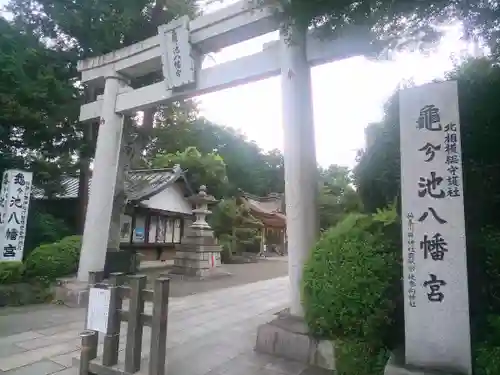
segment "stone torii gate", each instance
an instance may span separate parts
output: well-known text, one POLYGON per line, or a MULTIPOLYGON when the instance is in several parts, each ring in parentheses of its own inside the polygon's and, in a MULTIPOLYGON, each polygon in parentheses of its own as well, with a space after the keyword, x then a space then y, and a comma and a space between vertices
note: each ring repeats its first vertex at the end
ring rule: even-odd
POLYGON ((82 105, 80 113, 80 121, 100 119, 91 190, 87 210, 78 275, 79 281, 87 281, 89 271, 98 271, 104 268, 108 238, 122 138, 124 116, 155 106, 275 76, 281 75, 284 136, 285 186, 289 263, 289 275, 291 284, 290 313, 302 317, 300 298, 300 282, 303 264, 318 235, 315 137, 314 133, 310 67, 366 53, 367 42, 354 37, 321 42, 306 31, 293 27, 280 31, 280 40, 265 45, 261 52, 201 70, 202 55, 280 29, 273 9, 263 8, 256 9, 249 0, 244 0, 213 13, 191 20, 184 17, 158 28, 158 35, 108 54, 80 61, 78 67, 82 82, 92 87, 104 89, 104 94, 92 102, 82 105), (128 86, 129 79, 163 71, 165 81, 134 89, 128 86))

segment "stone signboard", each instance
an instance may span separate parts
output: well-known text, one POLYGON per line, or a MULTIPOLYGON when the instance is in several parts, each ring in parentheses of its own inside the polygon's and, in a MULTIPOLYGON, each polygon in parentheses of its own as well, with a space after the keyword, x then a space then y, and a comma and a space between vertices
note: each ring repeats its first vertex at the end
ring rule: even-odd
POLYGON ((453 80, 406 89, 400 92, 401 177, 402 193, 402 218, 405 302, 406 364, 426 368, 451 369, 466 374, 472 374, 471 361, 469 310, 462 167, 457 83, 453 80))
POLYGON ((32 173, 18 170, 7 170, 3 175, 0 196, 0 243, 1 247, 0 256, 0 261, 22 261, 26 234, 26 229, 32 184, 32 173))

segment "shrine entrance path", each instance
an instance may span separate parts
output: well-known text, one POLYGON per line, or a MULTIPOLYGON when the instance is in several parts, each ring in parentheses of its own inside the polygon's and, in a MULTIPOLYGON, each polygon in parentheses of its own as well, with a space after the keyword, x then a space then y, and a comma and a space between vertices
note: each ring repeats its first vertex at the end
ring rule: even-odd
MULTIPOLYGON (((232 275, 228 276, 223 276, 213 279, 208 279, 203 281, 183 280, 173 278, 170 283, 170 297, 181 297, 245 284, 253 283, 258 281, 271 279, 288 275, 288 257, 274 257, 260 260, 256 263, 234 264, 223 264, 224 269, 232 275)), ((153 280, 168 269, 168 266, 163 269, 143 270, 140 273, 148 276, 149 288, 153 280)))
MULTIPOLYGON (((320 374, 317 369, 306 369, 304 365, 255 353, 253 349, 256 338, 257 326, 271 320, 276 313, 287 307, 289 296, 289 281, 287 276, 183 297, 171 298, 169 312, 167 361, 168 365, 167 374, 198 375, 289 375, 320 374)), ((0 309, 0 375, 78 375, 77 367, 73 367, 73 358, 79 355, 79 334, 83 327, 84 309, 72 309, 62 306, 45 306, 0 309)), ((144 331, 143 347, 148 349, 150 332, 147 327, 144 331)), ((126 322, 122 329, 122 337, 125 336, 126 322)), ((119 357, 123 360, 123 343, 119 357)))

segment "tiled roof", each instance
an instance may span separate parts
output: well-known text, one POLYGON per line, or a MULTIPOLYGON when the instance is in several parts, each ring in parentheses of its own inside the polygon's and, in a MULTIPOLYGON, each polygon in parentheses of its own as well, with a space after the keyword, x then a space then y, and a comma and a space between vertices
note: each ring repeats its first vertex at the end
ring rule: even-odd
MULTIPOLYGON (((60 184, 63 189, 64 193, 59 193, 54 195, 55 198, 65 199, 76 198, 78 197, 79 183, 79 178, 74 176, 62 176, 60 184)), ((32 197, 36 199, 42 199, 47 197, 43 188, 35 186, 33 186, 32 193, 32 197)), ((90 177, 89 182, 89 192, 90 194, 91 179, 90 177)))
MULTIPOLYGON (((147 199, 157 194, 162 190, 175 182, 181 177, 183 178, 189 191, 190 189, 184 175, 184 171, 180 168, 175 167, 171 169, 132 170, 127 172, 125 182, 125 188, 128 201, 138 201, 147 199)), ((66 176, 62 178, 61 184, 64 189, 64 193, 56 194, 55 198, 63 199, 78 198, 79 178, 74 176, 66 176)), ((43 189, 44 188, 34 187, 31 195, 36 199, 42 199, 47 198, 43 189)), ((92 176, 89 179, 89 194, 92 182, 92 176)))
POLYGON ((165 188, 179 179, 183 174, 182 169, 178 168, 166 170, 151 170, 131 171, 127 173, 127 177, 125 183, 125 189, 128 201, 134 201, 145 200, 155 195, 165 188))
POLYGON ((242 198, 245 205, 251 212, 253 216, 259 220, 265 225, 271 227, 286 227, 286 215, 282 212, 283 202, 283 194, 272 193, 265 197, 259 197, 240 191, 240 197, 242 198))

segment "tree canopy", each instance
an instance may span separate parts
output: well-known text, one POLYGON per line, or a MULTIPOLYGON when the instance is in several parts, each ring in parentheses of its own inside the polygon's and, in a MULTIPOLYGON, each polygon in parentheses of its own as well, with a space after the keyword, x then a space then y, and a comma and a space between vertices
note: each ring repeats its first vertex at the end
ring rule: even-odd
POLYGON ((192 0, 175 1, 131 0, 38 0, 31 1, 19 0, 11 0, 7 8, 14 14, 14 21, 28 33, 34 33, 42 38, 49 38, 61 48, 74 51, 79 58, 85 58, 91 56, 97 56, 140 41, 157 34, 157 27, 162 24, 167 23, 179 15, 187 14, 193 16, 197 11, 196 1, 192 0))
POLYGON ((256 195, 266 195, 272 192, 284 192, 284 162, 282 153, 278 150, 273 150, 265 153, 255 142, 249 141, 245 135, 229 127, 217 125, 203 118, 185 117, 185 121, 179 121, 175 123, 169 123, 169 116, 163 123, 154 129, 152 142, 147 151, 146 159, 151 160, 157 155, 183 152, 189 147, 194 147, 202 154, 217 153, 225 162, 228 181, 225 190, 225 195, 233 195, 240 189, 256 195))
POLYGON ((55 179, 64 167, 69 168, 74 164, 71 159, 72 154, 78 146, 78 129, 75 123, 74 112, 78 113, 78 105, 75 99, 80 94, 72 82, 72 75, 65 58, 64 53, 48 49, 33 36, 22 34, 19 29, 0 17, 0 172, 7 168, 27 168, 35 171, 37 181, 55 179))
POLYGON ((320 226, 321 230, 326 230, 334 226, 338 223, 349 213, 361 211, 361 204, 359 197, 352 184, 352 178, 350 170, 346 167, 335 165, 331 165, 327 168, 319 168, 319 204, 320 226))
POLYGON ((320 35, 338 37, 348 34, 355 34, 367 41, 367 54, 378 54, 383 50, 399 48, 412 43, 427 43, 435 41, 439 37, 440 33, 436 25, 453 17, 460 16, 461 0, 424 0, 420 1, 404 0, 362 0, 358 1, 342 0, 335 1, 323 0, 268 0, 272 3, 279 2, 284 9, 287 19, 304 26, 312 26, 320 35))
POLYGON ((217 154, 212 152, 203 154, 194 146, 188 146, 185 151, 165 154, 157 154, 151 162, 152 168, 162 168, 171 167, 178 165, 188 172, 189 176, 189 181, 193 189, 198 190, 201 185, 205 185, 209 189, 209 193, 217 197, 225 196, 228 182, 226 171, 226 165, 221 157, 217 154))
MULTIPOLYGON (((500 139, 500 131, 496 125, 500 120, 500 112, 496 103, 497 93, 500 93, 500 67, 491 60, 486 58, 473 60, 456 67, 454 71, 449 73, 448 78, 458 79, 462 137, 464 185, 467 192, 465 202, 467 216, 471 225, 481 227, 488 224, 498 224, 498 212, 500 202, 497 192, 500 181, 500 176, 497 172, 500 152, 496 145, 500 139)), ((365 208, 372 212, 391 203, 400 196, 399 115, 398 98, 395 94, 387 103, 384 119, 379 123, 373 125, 374 143, 362 153, 354 174, 357 187, 365 208)))

